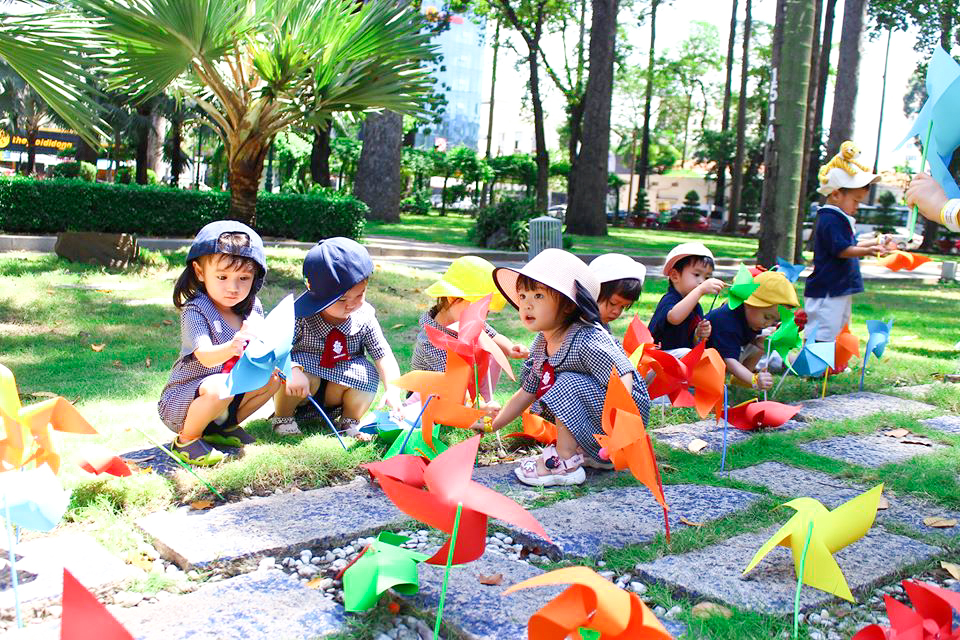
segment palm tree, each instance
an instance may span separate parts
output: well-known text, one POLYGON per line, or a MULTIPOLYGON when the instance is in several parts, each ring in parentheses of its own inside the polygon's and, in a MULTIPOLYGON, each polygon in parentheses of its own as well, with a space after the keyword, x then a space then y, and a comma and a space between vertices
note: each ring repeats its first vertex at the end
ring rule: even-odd
POLYGON ((22 173, 29 175, 33 173, 35 167, 36 143, 41 127, 52 124, 53 115, 47 103, 14 71, 6 64, 0 63, 0 123, 14 133, 22 133, 26 140, 27 158, 26 164, 22 169, 22 173))
POLYGON ((145 100, 167 89, 194 100, 224 143, 228 161, 232 216, 255 225, 257 191, 266 155, 274 135, 291 125, 312 126, 327 122, 333 112, 384 108, 403 113, 417 113, 431 85, 423 63, 434 57, 427 33, 420 33, 417 13, 409 8, 383 0, 359 3, 354 0, 77 0, 76 4, 90 17, 93 31, 111 43, 107 71, 112 85, 145 100))

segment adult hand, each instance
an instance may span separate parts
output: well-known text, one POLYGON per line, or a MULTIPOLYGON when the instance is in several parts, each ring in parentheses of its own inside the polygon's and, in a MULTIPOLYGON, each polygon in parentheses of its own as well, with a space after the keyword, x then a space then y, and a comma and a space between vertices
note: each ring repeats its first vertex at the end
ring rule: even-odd
POLYGON ((937 182, 928 174, 922 172, 915 175, 906 192, 906 201, 909 206, 917 206, 920 213, 926 218, 940 223, 940 212, 947 200, 946 194, 937 182))

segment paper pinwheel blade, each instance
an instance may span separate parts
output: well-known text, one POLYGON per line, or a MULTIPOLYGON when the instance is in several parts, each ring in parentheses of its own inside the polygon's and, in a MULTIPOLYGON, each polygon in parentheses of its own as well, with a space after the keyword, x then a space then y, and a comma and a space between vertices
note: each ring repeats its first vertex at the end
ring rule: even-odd
POLYGON ((628 354, 632 354, 643 345, 649 344, 653 344, 654 340, 650 331, 646 325, 640 320, 639 316, 635 314, 628 327, 624 336, 623 343, 624 351, 628 354))
POLYGON ((759 287, 754 281, 754 277, 746 266, 741 264, 733 283, 729 289, 729 298, 728 305, 730 309, 735 309, 745 302, 759 287))
POLYGON ((104 473, 119 477, 124 477, 132 475, 129 466, 115 454, 101 445, 92 445, 83 449, 77 461, 78 466, 85 471, 97 475, 104 473))
POLYGON ((780 312, 781 322, 779 327, 772 333, 768 339, 771 344, 771 350, 776 352, 785 360, 787 359, 789 352, 802 346, 803 342, 800 336, 800 331, 795 321, 793 313, 788 309, 784 307, 780 307, 780 312))
POLYGON ((95 638, 99 640, 133 640, 133 636, 113 617, 103 604, 78 581, 68 570, 64 568, 63 584, 61 640, 70 640, 84 638, 95 638))
POLYGON ((876 624, 866 627, 853 636, 852 640, 887 640, 895 638, 909 640, 955 640, 960 637, 960 627, 954 625, 955 612, 960 615, 960 593, 930 584, 917 581, 904 580, 902 584, 915 609, 912 609, 888 595, 884 599, 891 627, 886 627, 876 624))
POLYGON ((275 370, 279 369, 285 378, 290 378, 292 365, 290 357, 295 328, 294 299, 292 294, 287 296, 270 312, 257 329, 258 338, 250 341, 239 359, 229 373, 221 393, 221 399, 263 388, 270 380, 275 370))
POLYGON ((729 408, 727 418, 730 425, 741 430, 755 430, 765 428, 775 428, 781 426, 796 415, 802 407, 795 405, 788 405, 772 401, 760 401, 754 399, 747 402, 729 408))
MULTIPOLYGON (((0 473, 0 500, 5 501, 10 513, 11 522, 19 527, 44 532, 54 529, 63 517, 69 502, 69 495, 62 487, 56 475, 47 465, 28 470, 0 473)), ((0 509, 0 517, 4 513, 0 509)))
POLYGON ((799 375, 817 377, 823 375, 824 371, 834 366, 836 349, 835 342, 828 342, 812 343, 808 341, 792 363, 793 370, 799 375))
POLYGON ((537 415, 533 414, 528 411, 524 411, 522 415, 522 431, 508 434, 504 437, 529 437, 542 444, 547 445, 556 443, 557 437, 557 428, 553 423, 537 415))
POLYGON ((851 358, 860 356, 859 338, 850 332, 848 325, 845 325, 842 330, 837 336, 835 342, 835 355, 833 368, 841 371, 845 369, 851 358))
POLYGON ((437 455, 447 450, 447 446, 439 439, 431 438, 430 444, 425 441, 421 427, 408 427, 397 431, 393 436, 387 436, 393 438, 391 445, 384 454, 384 460, 400 455, 407 455, 418 456, 430 460, 434 459, 437 455))
POLYGON ((802 264, 793 264, 779 257, 777 259, 777 270, 784 274, 791 283, 796 283, 806 266, 802 264))
POLYGON ((381 532, 376 539, 343 574, 344 609, 353 612, 369 610, 375 606, 383 592, 391 588, 404 595, 411 595, 417 592, 419 586, 417 565, 427 559, 426 555, 401 547, 409 538, 389 532, 381 532))
POLYGON ((888 323, 875 320, 867 320, 867 326, 869 335, 866 347, 866 354, 872 353, 879 359, 883 354, 888 343, 893 326, 893 319, 888 323))
POLYGON ((931 261, 930 257, 903 251, 895 250, 884 256, 877 259, 878 265, 886 267, 892 271, 907 270, 911 271, 924 264, 931 261))

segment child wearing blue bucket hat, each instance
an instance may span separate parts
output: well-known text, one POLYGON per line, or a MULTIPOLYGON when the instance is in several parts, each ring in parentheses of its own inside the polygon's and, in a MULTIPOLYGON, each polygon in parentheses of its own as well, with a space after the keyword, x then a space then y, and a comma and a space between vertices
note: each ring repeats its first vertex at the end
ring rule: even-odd
POLYGON ((253 229, 237 221, 224 220, 208 224, 200 230, 189 250, 185 268, 175 285, 173 303, 181 312, 181 349, 159 401, 158 410, 163 423, 178 434, 171 448, 172 453, 189 464, 208 466, 223 460, 223 454, 209 443, 239 447, 256 441, 239 424, 267 402, 280 386, 275 377, 261 389, 221 399, 221 392, 230 366, 242 352, 253 332, 250 326, 263 319, 263 307, 257 296, 267 271, 262 240, 253 229))
POLYGON ((306 401, 309 393, 320 406, 341 410, 339 429, 349 435, 362 440, 370 438, 359 430, 359 421, 373 403, 380 381, 384 382, 386 405, 393 409, 402 406, 400 390, 386 382, 400 377, 399 367, 391 348, 385 338, 374 309, 365 299, 368 280, 374 269, 369 253, 362 245, 348 238, 334 237, 320 242, 308 252, 302 267, 308 290, 295 301, 296 322, 291 356, 294 363, 292 373, 283 390, 278 391, 274 399, 275 415, 272 419, 275 433, 292 436, 301 432, 293 416, 298 406, 306 401))

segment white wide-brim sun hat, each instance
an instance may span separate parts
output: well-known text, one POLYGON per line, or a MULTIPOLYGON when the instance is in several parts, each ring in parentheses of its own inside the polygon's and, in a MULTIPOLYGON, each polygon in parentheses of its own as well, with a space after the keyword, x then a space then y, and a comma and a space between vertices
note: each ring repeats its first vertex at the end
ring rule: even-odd
POLYGON ((642 287, 645 280, 646 268, 643 264, 624 254, 610 253, 598 256, 590 262, 589 268, 597 277, 601 284, 622 279, 638 279, 642 287))
POLYGON ((713 260, 714 258, 713 254, 704 244, 697 242, 681 243, 675 247, 668 253, 665 264, 662 271, 664 276, 669 277, 670 272, 678 261, 689 256, 698 256, 707 257, 713 260))
POLYGON ((880 176, 871 172, 858 171, 856 174, 852 175, 842 168, 834 167, 827 174, 826 181, 822 181, 818 191, 822 195, 827 196, 837 189, 844 188, 854 189, 864 187, 880 180, 880 176))
POLYGON ((519 270, 505 267, 498 267, 493 274, 495 284, 512 306, 519 309, 516 283, 521 274, 557 291, 577 303, 576 282, 578 282, 589 292, 595 303, 600 294, 600 282, 597 277, 580 258, 564 250, 549 248, 542 251, 519 270))

